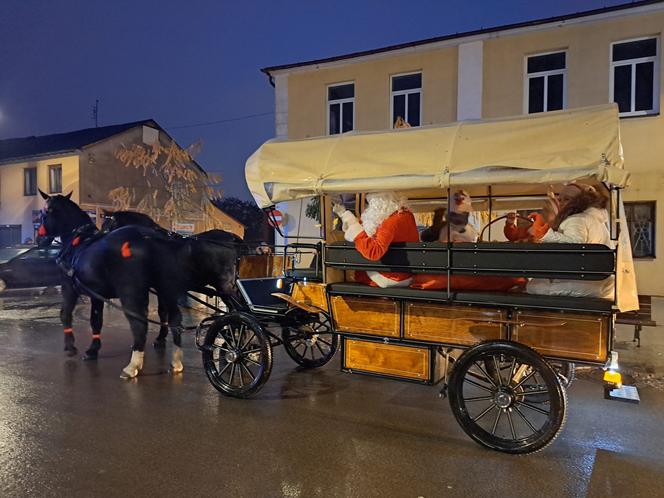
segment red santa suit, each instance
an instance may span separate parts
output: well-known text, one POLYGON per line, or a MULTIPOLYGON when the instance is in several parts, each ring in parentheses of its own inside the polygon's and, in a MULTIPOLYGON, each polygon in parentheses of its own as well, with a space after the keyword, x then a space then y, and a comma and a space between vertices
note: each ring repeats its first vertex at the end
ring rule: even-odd
MULTIPOLYGON (((374 194, 369 196, 369 205, 360 223, 351 211, 346 211, 341 214, 346 240, 355 244, 355 248, 366 258, 373 261, 381 260, 393 242, 419 242, 419 235, 415 219, 411 211, 397 201, 393 194, 374 194)), ((355 277, 357 281, 380 287, 408 287, 412 281, 412 275, 408 273, 397 272, 357 271, 355 277)))

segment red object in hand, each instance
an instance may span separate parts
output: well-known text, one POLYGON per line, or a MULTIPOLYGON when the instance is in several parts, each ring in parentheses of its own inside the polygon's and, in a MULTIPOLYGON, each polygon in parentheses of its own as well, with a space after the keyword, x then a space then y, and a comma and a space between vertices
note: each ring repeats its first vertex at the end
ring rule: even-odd
POLYGON ((532 237, 536 241, 541 240, 544 236, 549 230, 549 226, 544 220, 542 216, 538 213, 532 213, 527 217, 533 221, 532 225, 529 231, 532 237))
POLYGON ((40 225, 37 233, 39 237, 40 236, 43 237, 47 235, 47 232, 43 224, 41 225, 40 225))

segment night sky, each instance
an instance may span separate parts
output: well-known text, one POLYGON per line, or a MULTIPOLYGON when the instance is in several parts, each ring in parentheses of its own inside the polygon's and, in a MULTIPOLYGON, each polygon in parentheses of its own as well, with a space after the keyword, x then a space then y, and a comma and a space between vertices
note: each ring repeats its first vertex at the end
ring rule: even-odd
POLYGON ((183 146, 201 138, 204 145, 197 159, 206 170, 222 174, 222 186, 226 195, 250 198, 243 177, 244 160, 263 142, 274 135, 273 96, 273 89, 259 69, 263 67, 330 56, 442 35, 615 5, 626 2, 601 0, 559 0, 555 1, 509 0, 494 1, 422 0, 253 1, 97 0, 0 0, 0 138, 47 134, 94 126, 90 112, 96 98, 100 99, 100 125, 154 118, 183 146), (257 117, 200 126, 191 125, 263 114, 257 117))

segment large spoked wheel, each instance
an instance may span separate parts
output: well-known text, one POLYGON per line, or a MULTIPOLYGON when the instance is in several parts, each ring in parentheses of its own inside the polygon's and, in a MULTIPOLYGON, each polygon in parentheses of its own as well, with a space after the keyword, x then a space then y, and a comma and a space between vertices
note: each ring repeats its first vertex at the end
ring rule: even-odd
POLYGON ((537 352, 523 345, 507 341, 490 341, 478 345, 466 351, 456 362, 450 376, 448 387, 450 405, 457 420, 465 432, 478 443, 488 448, 508 453, 518 454, 529 453, 541 450, 553 442, 561 430, 566 419, 567 397, 557 373, 537 352))
POLYGON ((316 368, 327 364, 334 356, 338 348, 339 337, 333 331, 329 317, 322 312, 317 315, 311 315, 308 321, 296 327, 284 327, 282 334, 282 338, 286 352, 294 361, 304 368, 316 368))
POLYGON ((232 313, 215 321, 208 330, 203 347, 203 366, 207 376, 213 386, 224 395, 240 398, 247 398, 258 392, 270 376, 272 365, 272 349, 268 337, 259 323, 249 315, 241 313, 232 313))

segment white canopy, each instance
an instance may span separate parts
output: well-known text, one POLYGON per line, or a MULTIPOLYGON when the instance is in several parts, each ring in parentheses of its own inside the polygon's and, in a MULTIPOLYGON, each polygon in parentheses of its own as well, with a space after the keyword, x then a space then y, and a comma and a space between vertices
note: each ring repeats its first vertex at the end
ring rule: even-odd
POLYGON ((259 206, 267 207, 279 202, 325 193, 392 191, 442 190, 451 185, 467 187, 483 185, 546 185, 578 180, 626 186, 629 174, 624 170, 619 130, 618 107, 614 104, 506 118, 459 122, 454 124, 372 132, 353 132, 323 137, 298 140, 269 140, 247 160, 245 172, 248 186, 259 206))

